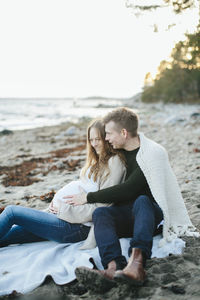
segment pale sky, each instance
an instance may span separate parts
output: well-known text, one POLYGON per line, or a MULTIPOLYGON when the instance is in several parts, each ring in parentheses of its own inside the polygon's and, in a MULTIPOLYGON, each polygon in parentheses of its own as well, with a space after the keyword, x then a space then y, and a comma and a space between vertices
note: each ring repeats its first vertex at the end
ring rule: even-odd
POLYGON ((126 7, 125 0, 0 0, 0 97, 84 97, 88 96, 129 97, 140 91, 143 85, 145 75, 148 71, 155 73, 160 61, 167 58, 175 42, 182 38, 185 31, 196 25, 198 18, 198 8, 185 14, 184 19, 176 16, 177 27, 173 27, 169 33, 165 30, 169 22, 170 12, 151 14, 139 18, 135 17, 132 10, 126 7), (154 33, 152 27, 154 23, 158 23, 159 33, 154 33))

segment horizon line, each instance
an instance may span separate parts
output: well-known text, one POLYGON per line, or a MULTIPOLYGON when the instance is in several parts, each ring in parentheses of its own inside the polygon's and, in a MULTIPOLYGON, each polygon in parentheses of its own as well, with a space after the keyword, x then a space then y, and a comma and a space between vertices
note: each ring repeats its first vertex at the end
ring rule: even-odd
POLYGON ((0 100, 15 100, 19 99, 36 100, 51 100, 55 99, 60 100, 72 100, 92 99, 114 99, 118 100, 127 99, 131 99, 137 95, 138 95, 142 92, 139 92, 129 97, 120 97, 108 96, 110 97, 104 96, 95 96, 79 97, 75 96, 67 97, 42 97, 38 96, 34 97, 35 96, 27 97, 23 96, 23 97, 18 96, 16 97, 12 97, 8 96, 4 97, 0 97, 0 100))

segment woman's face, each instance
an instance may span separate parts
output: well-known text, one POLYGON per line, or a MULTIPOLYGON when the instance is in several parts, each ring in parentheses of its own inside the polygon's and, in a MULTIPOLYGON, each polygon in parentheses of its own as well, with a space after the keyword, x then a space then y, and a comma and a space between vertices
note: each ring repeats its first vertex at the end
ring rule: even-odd
POLYGON ((103 142, 100 136, 100 135, 99 131, 95 128, 91 128, 90 130, 89 139, 91 145, 94 149, 98 155, 100 154, 102 149, 103 149, 103 142))

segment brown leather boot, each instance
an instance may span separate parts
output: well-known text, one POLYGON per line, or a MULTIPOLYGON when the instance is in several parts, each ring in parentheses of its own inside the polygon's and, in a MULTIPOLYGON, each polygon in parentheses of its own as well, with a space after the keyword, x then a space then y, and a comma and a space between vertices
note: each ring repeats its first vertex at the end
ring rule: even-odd
POLYGON ((132 253, 130 257, 127 265, 122 271, 120 270, 115 272, 114 279, 119 282, 127 282, 131 284, 136 286, 140 286, 144 284, 146 273, 143 267, 143 257, 141 249, 137 248, 133 248, 132 251, 132 253))
POLYGON ((102 293, 107 291, 116 285, 115 280, 114 282, 113 277, 117 269, 117 265, 115 261, 114 260, 109 263, 108 264, 108 268, 104 270, 100 270, 92 269, 85 267, 80 267, 76 268, 75 272, 77 280, 83 284, 87 289, 90 289, 96 292, 102 293))
POLYGON ((117 266, 115 261, 114 260, 109 263, 108 264, 108 268, 104 270, 101 270, 99 271, 102 275, 110 280, 112 280, 114 275, 117 270, 117 266))

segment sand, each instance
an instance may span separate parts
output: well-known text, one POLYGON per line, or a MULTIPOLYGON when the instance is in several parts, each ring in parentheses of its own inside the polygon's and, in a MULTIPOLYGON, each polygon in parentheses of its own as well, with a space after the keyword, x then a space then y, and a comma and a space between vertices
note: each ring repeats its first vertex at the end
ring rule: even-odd
MULTIPOLYGON (((14 132, 8 135, 0 135, 0 208, 9 204, 16 204, 41 209, 46 208, 54 193, 65 184, 77 177, 85 159, 86 132, 87 120, 80 120, 79 125, 66 123, 61 125, 14 132)), ((124 104, 138 111, 140 119, 140 131, 144 132, 147 137, 151 138, 162 145, 167 149, 172 167, 177 177, 189 214, 194 225, 200 230, 200 106, 196 105, 150 104, 144 104, 137 100, 128 100, 124 104)), ((185 238, 186 246, 184 253, 178 256, 173 255, 162 259, 152 259, 147 262, 147 268, 148 280, 142 288, 135 288, 125 285, 117 285, 107 292, 103 294, 96 290, 90 290, 76 281, 63 286, 58 286, 49 278, 39 287, 28 295, 21 296, 16 294, 11 296, 26 299, 44 298, 61 299, 151 299, 155 300, 178 299, 200 299, 200 239, 194 238, 185 238)))

